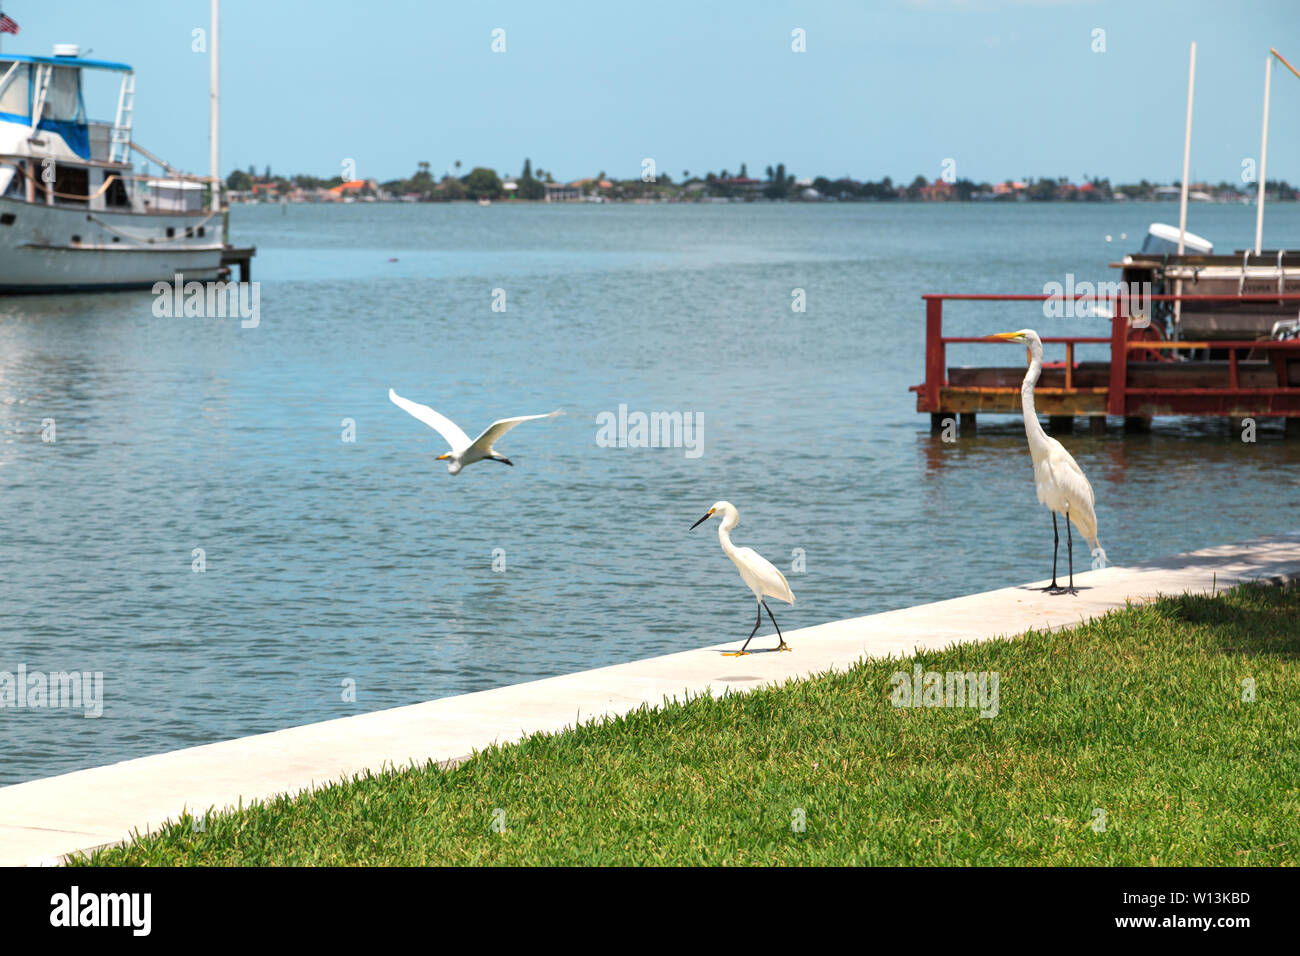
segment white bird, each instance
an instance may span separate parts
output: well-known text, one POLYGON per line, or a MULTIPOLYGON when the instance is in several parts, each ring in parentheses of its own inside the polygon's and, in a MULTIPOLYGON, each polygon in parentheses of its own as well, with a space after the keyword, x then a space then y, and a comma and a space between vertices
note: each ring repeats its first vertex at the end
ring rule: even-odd
POLYGON ((1054 548, 1052 584, 1042 590, 1054 593, 1078 594, 1073 584, 1071 522, 1078 527, 1101 566, 1105 566, 1106 556, 1098 541, 1094 493, 1081 468, 1060 442, 1046 434, 1038 419, 1034 402, 1034 390, 1042 369, 1042 343, 1038 334, 1031 329, 995 334, 992 338, 1003 341, 1026 344, 1029 367, 1021 387, 1021 400, 1024 424, 1033 465, 1038 501, 1053 513, 1054 548), (1057 557, 1059 543, 1056 516, 1059 512, 1067 518, 1067 550, 1069 557, 1070 582, 1068 588, 1059 588, 1056 579, 1057 557))
POLYGON ((510 460, 496 453, 492 443, 519 424, 529 420, 554 417, 563 413, 558 410, 548 414, 515 417, 497 420, 472 441, 462 429, 449 419, 429 407, 398 396, 390 387, 389 398, 393 403, 438 432, 450 445, 451 451, 438 456, 436 460, 448 460, 448 471, 453 476, 457 474, 467 465, 484 459, 496 461, 513 466, 510 460))
POLYGON ((767 595, 793 605, 795 598, 785 578, 777 568, 751 548, 745 547, 737 548, 731 543, 730 532, 739 522, 738 510, 728 501, 718 501, 692 526, 691 530, 716 514, 721 516, 718 534, 723 551, 735 564, 742 579, 754 594, 758 603, 756 624, 739 652, 729 652, 726 656, 741 656, 747 653, 746 648, 761 623, 762 611, 766 610, 778 634, 780 641, 777 651, 790 651, 770 610, 763 599, 767 595))

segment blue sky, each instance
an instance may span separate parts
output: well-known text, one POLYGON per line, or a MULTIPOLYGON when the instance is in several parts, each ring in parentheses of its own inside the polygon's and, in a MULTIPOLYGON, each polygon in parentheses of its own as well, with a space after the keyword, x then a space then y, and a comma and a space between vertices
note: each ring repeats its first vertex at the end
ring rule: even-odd
MULTIPOLYGON (((751 176, 780 161, 797 175, 939 176, 945 159, 955 159, 957 175, 981 181, 1024 176, 1109 176, 1114 182, 1179 178, 1189 42, 1199 43, 1191 178, 1240 182, 1243 158, 1258 157, 1264 59, 1271 45, 1300 66, 1300 12, 1292 2, 1000 2, 996 0, 887 0, 853 3, 450 3, 228 0, 222 4, 222 173, 240 166, 334 176, 351 157, 360 176, 384 179, 410 174, 423 159, 438 173, 455 161, 518 173, 525 156, 563 180, 597 173, 636 177, 646 156, 671 175, 747 167, 751 176), (505 29, 506 52, 491 52, 493 28, 505 29), (806 31, 806 53, 790 49, 795 28, 806 31), (1104 30, 1105 52, 1092 52, 1098 30, 1104 30)), ((101 0, 4 0, 23 33, 4 37, 4 50, 47 54, 54 42, 76 42, 95 56, 129 62, 137 68, 136 140, 177 165, 199 173, 207 170, 207 57, 192 51, 192 30, 208 24, 208 0, 106 3, 101 0)), ((1300 81, 1278 65, 1274 72, 1268 177, 1300 182, 1300 81)))

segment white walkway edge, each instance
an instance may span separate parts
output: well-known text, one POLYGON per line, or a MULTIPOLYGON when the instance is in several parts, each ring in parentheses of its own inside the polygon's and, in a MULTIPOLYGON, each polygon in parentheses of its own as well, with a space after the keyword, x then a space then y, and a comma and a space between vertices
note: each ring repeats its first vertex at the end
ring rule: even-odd
POLYGON ((721 650, 738 648, 741 641, 166 753, 0 788, 0 866, 50 862, 68 853, 122 841, 134 828, 144 832, 178 816, 183 807, 195 812, 322 786, 367 769, 455 759, 495 742, 508 743, 536 731, 558 731, 580 719, 627 712, 645 703, 661 705, 663 698, 749 688, 851 666, 862 656, 905 655, 1039 629, 1067 626, 1155 596, 1221 589, 1243 580, 1300 577, 1300 531, 1188 553, 1128 568, 1113 567, 1076 576, 1076 583, 1086 588, 1077 596, 1054 596, 1014 587, 786 632, 794 653, 755 653, 741 658, 721 657, 721 650))

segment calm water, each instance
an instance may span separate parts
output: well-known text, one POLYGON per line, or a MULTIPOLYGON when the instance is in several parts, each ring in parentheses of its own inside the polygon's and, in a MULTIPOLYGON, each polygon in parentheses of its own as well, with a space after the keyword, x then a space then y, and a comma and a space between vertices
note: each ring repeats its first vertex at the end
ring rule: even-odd
MULTIPOLYGON (((716 498, 731 499, 743 514, 736 536, 789 572, 793 549, 805 549, 806 574, 788 574, 799 604, 775 611, 788 629, 1039 578, 1050 572, 1051 518, 1036 505, 1019 420, 984 418, 978 438, 945 445, 933 440, 908 388, 923 378, 923 291, 1038 291, 1045 280, 1117 278, 1105 263, 1136 246, 1149 221, 1176 219, 1175 205, 511 207, 442 206, 244 207, 231 214, 235 238, 258 245, 261 326, 242 330, 237 319, 155 318, 150 293, 0 299, 0 481, 6 525, 0 543, 0 669, 103 671, 105 716, 88 720, 75 711, 2 710, 1 783, 743 637, 752 625, 752 599, 719 549, 713 524, 686 531, 716 498), (566 408, 566 417, 521 426, 500 443, 516 468, 482 462, 452 479, 433 457, 445 450, 437 435, 387 402, 388 387, 446 413, 473 434, 496 417, 566 408), (703 414, 703 455, 689 459, 681 448, 598 448, 596 415, 619 407, 703 414), (794 288, 806 290, 807 313, 791 312, 794 288), (492 312, 493 289, 505 290, 507 312, 492 312), (45 418, 56 420, 56 442, 41 441, 45 418), (343 419, 355 420, 356 442, 342 442, 343 419), (205 549, 206 571, 192 571, 194 548, 205 549), (356 681, 356 703, 341 700, 346 679, 356 681), (504 549, 505 572, 493 571, 494 549, 504 549)), ((1268 424, 1252 446, 1231 440, 1222 421, 1162 422, 1151 436, 1066 439, 1096 488, 1103 545, 1121 565, 1293 525, 1300 447, 1268 424)), ((1036 305, 953 305, 946 328, 963 335, 1018 328, 1105 334, 1104 322, 1045 320, 1036 305)), ((1195 206, 1188 225, 1227 250, 1252 241, 1251 208, 1195 206)), ((1300 207, 1270 207, 1268 235, 1300 243, 1300 207)), ((950 352, 951 363, 990 361, 992 345, 950 352)))

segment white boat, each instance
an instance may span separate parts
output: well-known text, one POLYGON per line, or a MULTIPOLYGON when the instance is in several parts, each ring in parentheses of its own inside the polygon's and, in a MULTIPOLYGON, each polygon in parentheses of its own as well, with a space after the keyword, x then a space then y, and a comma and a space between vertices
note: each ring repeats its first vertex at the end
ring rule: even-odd
POLYGON ((222 269, 224 230, 219 191, 211 179, 181 174, 133 142, 131 124, 135 74, 127 64, 81 58, 76 46, 58 45, 50 57, 0 53, 0 292, 47 292, 148 287, 181 274, 187 280, 217 280, 222 269), (114 122, 89 121, 83 97, 82 73, 88 69, 122 74, 114 122), (137 176, 130 160, 136 150, 167 171, 160 177, 137 176))

